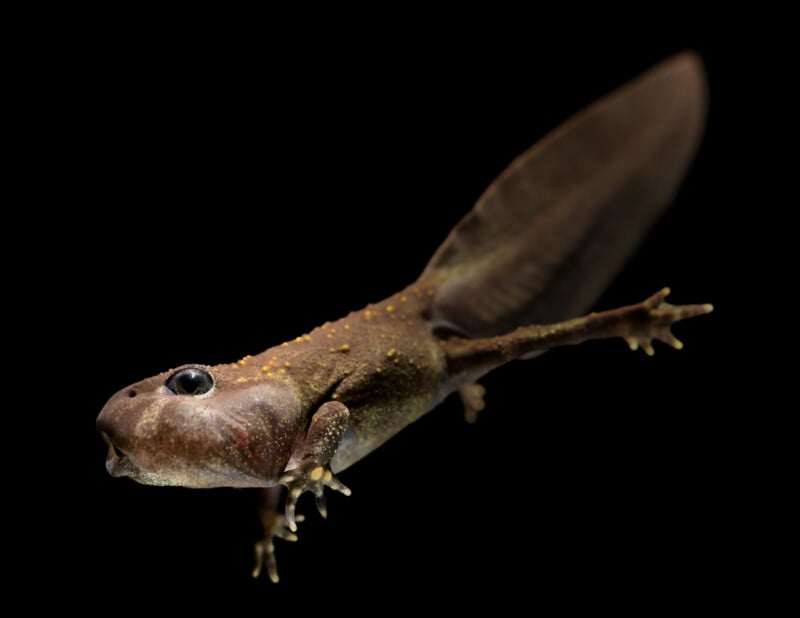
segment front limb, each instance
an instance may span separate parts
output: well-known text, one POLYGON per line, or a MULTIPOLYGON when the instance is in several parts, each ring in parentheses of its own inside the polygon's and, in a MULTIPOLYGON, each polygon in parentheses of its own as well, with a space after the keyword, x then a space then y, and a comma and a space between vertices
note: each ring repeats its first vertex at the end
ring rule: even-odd
POLYGON ((296 542, 297 522, 302 521, 302 516, 294 514, 299 496, 306 491, 312 491, 315 495, 318 508, 323 517, 327 515, 323 490, 326 486, 349 496, 351 491, 333 476, 329 464, 340 443, 348 424, 349 411, 342 403, 330 401, 322 405, 313 416, 305 437, 295 448, 279 481, 288 489, 284 515, 278 512, 277 503, 280 492, 280 486, 268 488, 265 492, 265 504, 261 514, 265 537, 255 545, 256 561, 253 576, 258 577, 264 564, 271 580, 277 583, 278 577, 274 553, 274 537, 296 542))
POLYGON ((664 301, 670 290, 665 288, 641 303, 548 325, 536 325, 521 327, 508 334, 482 339, 453 338, 442 342, 452 373, 468 371, 478 367, 490 368, 534 352, 561 346, 578 344, 589 340, 619 337, 624 338, 632 350, 642 348, 649 356, 654 353, 652 345, 653 340, 659 340, 679 350, 683 344, 671 334, 670 327, 675 322, 712 312, 713 307, 709 304, 674 306, 664 301))
POLYGON ((296 503, 302 493, 309 490, 314 493, 319 512, 324 518, 327 514, 324 492, 326 486, 349 496, 351 491, 334 477, 330 468, 330 463, 343 437, 348 424, 349 412, 346 406, 339 402, 331 401, 322 405, 313 416, 310 426, 303 441, 296 447, 279 482, 288 488, 285 513, 287 524, 291 531, 296 531, 295 512, 296 503))
MULTIPOLYGON (((277 485, 262 490, 262 507, 259 512, 264 532, 264 538, 255 544, 255 564, 252 574, 254 578, 259 577, 264 567, 266 567, 268 578, 276 584, 279 580, 275 555, 274 538, 280 538, 292 542, 297 541, 297 536, 289 529, 285 516, 277 509, 282 488, 277 485)), ((302 516, 298 516, 297 521, 302 521, 302 516)))

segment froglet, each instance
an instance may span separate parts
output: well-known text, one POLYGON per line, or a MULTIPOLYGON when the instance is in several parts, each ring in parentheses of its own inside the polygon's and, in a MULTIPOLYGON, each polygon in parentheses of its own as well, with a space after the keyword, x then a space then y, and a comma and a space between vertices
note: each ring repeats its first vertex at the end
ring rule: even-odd
POLYGON ((670 324, 713 311, 709 304, 668 305, 666 288, 637 304, 585 315, 671 200, 691 162, 703 132, 706 106, 702 62, 690 51, 667 60, 571 118, 512 162, 450 233, 416 281, 390 297, 255 355, 222 366, 186 365, 130 385, 112 396, 97 418, 97 428, 108 446, 107 471, 145 484, 193 487, 253 487, 265 490, 264 538, 256 544, 255 577, 265 570, 272 581, 278 580, 273 539, 296 539, 298 497, 310 490, 325 515, 325 487, 350 495, 337 476, 455 392, 462 399, 468 421, 474 421, 484 406, 480 377, 512 360, 530 358, 552 348, 606 338, 620 338, 651 355, 655 339, 678 349, 683 346, 670 332, 670 324), (285 506, 278 507, 285 486, 285 506))

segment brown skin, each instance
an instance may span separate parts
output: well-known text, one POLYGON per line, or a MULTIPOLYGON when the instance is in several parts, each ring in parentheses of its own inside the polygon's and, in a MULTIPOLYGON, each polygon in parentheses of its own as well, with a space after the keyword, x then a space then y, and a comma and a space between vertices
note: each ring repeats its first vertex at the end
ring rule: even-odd
POLYGON ((252 357, 216 367, 188 366, 143 380, 115 394, 100 413, 96 425, 110 447, 106 467, 113 476, 128 476, 141 483, 193 487, 259 487, 267 489, 263 519, 266 537, 256 545, 256 576, 264 565, 272 581, 277 579, 272 538, 295 539, 297 498, 311 490, 323 515, 325 486, 349 494, 333 474, 352 465, 456 391, 461 396, 469 421, 483 408, 482 388, 474 382, 487 372, 515 358, 526 358, 550 348, 617 336, 651 355, 653 339, 681 348, 668 329, 673 322, 710 312, 711 305, 672 306, 665 302, 666 289, 635 305, 581 317, 611 280, 676 191, 702 135, 705 101, 702 66, 697 56, 682 53, 580 113, 518 158, 491 186, 440 247, 417 282, 389 298, 252 357), (284 515, 277 515, 280 485, 288 488, 284 515))
POLYGON ((204 368, 214 379, 214 389, 202 395, 171 394, 165 384, 174 372, 166 372, 128 387, 113 396, 98 416, 97 427, 109 444, 108 472, 116 476, 130 476, 141 483, 209 487, 274 487, 280 483, 288 487, 285 519, 269 509, 262 516, 267 537, 256 545, 258 576, 263 560, 273 581, 277 581, 272 536, 295 539, 295 505, 303 491, 314 491, 321 514, 325 512, 323 492, 325 485, 348 495, 350 491, 333 476, 373 450, 436 405, 450 392, 461 391, 468 420, 483 406, 473 380, 496 367, 517 358, 558 346, 612 337, 624 337, 631 347, 653 353, 652 342, 655 338, 679 350, 683 345, 668 330, 674 322, 712 312, 711 305, 670 306, 664 300, 670 290, 663 290, 641 303, 554 324, 522 327, 506 335, 481 339, 437 336, 426 324, 433 290, 419 282, 392 297, 255 356, 248 356, 233 364, 204 368))
POLYGON ((165 372, 121 390, 107 403, 97 420, 98 428, 127 458, 110 460, 110 473, 131 476, 140 482, 195 487, 267 487, 277 483, 314 412, 327 401, 343 401, 350 411, 349 432, 331 464, 334 472, 346 468, 433 407, 448 393, 445 353, 423 319, 432 295, 424 286, 414 285, 397 295, 252 357, 248 356, 235 363, 202 368, 214 377, 214 391, 197 397, 171 394, 164 385, 174 371, 165 372))

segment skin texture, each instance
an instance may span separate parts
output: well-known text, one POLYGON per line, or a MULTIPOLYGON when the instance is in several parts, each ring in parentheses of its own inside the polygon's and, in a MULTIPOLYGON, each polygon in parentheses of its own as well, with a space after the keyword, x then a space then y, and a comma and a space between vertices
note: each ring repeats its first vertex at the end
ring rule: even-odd
POLYGON ((96 425, 109 447, 107 471, 147 484, 195 487, 256 487, 265 488, 264 539, 256 544, 256 577, 265 566, 271 580, 277 581, 273 537, 295 540, 297 498, 307 490, 316 495, 319 511, 325 514, 324 487, 350 494, 334 475, 352 465, 456 391, 463 398, 466 418, 472 422, 483 407, 483 389, 474 381, 510 360, 530 357, 554 347, 622 336, 632 347, 653 354, 653 339, 681 348, 668 329, 673 322, 711 312, 711 305, 670 306, 665 289, 641 303, 580 317, 611 280, 674 193, 694 153, 702 131, 705 103, 701 63, 690 53, 669 60, 581 113, 518 158, 488 189, 471 212, 453 230, 416 282, 389 298, 255 355, 214 367, 193 365, 171 370, 124 388, 112 397, 100 413, 96 425), (284 514, 278 512, 280 486, 288 488, 284 514))

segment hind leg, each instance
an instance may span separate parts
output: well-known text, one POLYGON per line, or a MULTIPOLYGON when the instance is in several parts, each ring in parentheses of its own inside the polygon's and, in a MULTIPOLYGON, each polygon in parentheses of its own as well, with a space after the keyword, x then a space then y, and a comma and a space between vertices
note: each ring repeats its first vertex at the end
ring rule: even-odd
POLYGON ((649 355, 654 354, 653 341, 658 340, 680 350, 683 345, 670 331, 670 326, 675 322, 709 313, 714 309, 711 304, 674 306, 664 301, 670 289, 664 288, 643 302, 554 324, 525 326, 505 335, 481 339, 468 339, 454 338, 441 342, 447 356, 451 372, 473 371, 477 368, 491 368, 537 351, 599 339, 622 337, 633 351, 641 347, 649 355))

